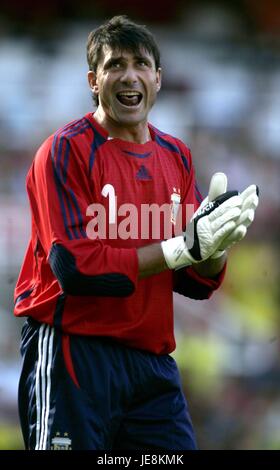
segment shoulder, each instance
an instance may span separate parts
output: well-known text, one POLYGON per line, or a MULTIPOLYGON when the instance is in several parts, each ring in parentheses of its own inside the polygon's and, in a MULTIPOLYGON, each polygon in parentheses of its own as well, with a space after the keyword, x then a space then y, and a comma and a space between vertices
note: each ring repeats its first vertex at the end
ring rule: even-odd
POLYGON ((84 116, 76 120, 71 121, 62 127, 58 129, 55 133, 50 136, 51 141, 56 141, 65 140, 69 141, 72 140, 79 139, 79 137, 84 135, 84 134, 90 130, 92 131, 93 130, 90 123, 87 118, 87 116, 84 116))
POLYGON ((66 153, 67 156, 71 146, 72 151, 83 148, 85 145, 89 146, 95 138, 96 131, 89 120, 87 115, 69 122, 58 129, 52 134, 41 144, 36 153, 35 160, 49 158, 56 158, 61 155, 66 153))
POLYGON ((90 124, 87 122, 86 117, 82 117, 82 118, 72 121, 60 128, 43 141, 36 152, 32 167, 36 174, 37 172, 45 171, 48 167, 51 171, 53 165, 58 166, 62 164, 66 166, 68 165, 69 156, 70 152, 70 148, 78 148, 81 141, 81 135, 84 142, 84 133, 90 128, 90 124), (77 138, 77 146, 75 141, 77 138))
POLYGON ((91 127, 89 122, 87 121, 86 116, 79 119, 71 121, 62 127, 57 130, 43 141, 41 145, 39 146, 38 151, 39 154, 52 150, 52 146, 63 140, 65 141, 69 141, 74 138, 82 134, 91 127))
POLYGON ((182 161, 185 166, 191 166, 192 162, 192 158, 190 149, 183 141, 176 137, 170 134, 161 131, 154 126, 149 123, 149 127, 154 136, 154 139, 159 146, 170 151, 173 155, 177 154, 182 161))

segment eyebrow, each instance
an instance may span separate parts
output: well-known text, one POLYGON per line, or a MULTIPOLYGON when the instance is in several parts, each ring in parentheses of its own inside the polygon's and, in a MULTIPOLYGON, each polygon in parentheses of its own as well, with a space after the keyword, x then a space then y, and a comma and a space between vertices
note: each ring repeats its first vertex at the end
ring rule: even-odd
MULTIPOLYGON (((121 62, 125 62, 127 60, 121 55, 117 56, 114 56, 108 59, 104 64, 104 69, 108 69, 109 67, 115 63, 121 62)), ((133 59, 137 61, 142 61, 146 62, 150 65, 152 65, 152 62, 150 58, 144 55, 138 54, 133 56, 133 59)))
POLYGON ((139 61, 140 60, 144 61, 150 64, 152 64, 152 62, 150 58, 150 57, 143 55, 139 54, 141 55, 135 55, 134 58, 139 61))
POLYGON ((104 69, 105 69, 109 68, 112 64, 123 61, 125 59, 121 56, 114 56, 116 57, 112 57, 105 62, 104 65, 104 69))

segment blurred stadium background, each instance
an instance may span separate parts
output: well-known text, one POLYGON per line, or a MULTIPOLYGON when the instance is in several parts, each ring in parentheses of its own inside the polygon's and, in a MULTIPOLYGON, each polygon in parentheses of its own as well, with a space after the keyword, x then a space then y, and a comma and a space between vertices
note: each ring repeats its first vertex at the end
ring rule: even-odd
POLYGON ((224 287, 208 301, 194 301, 175 296, 177 347, 175 355, 179 364, 200 447, 204 449, 280 449, 280 381, 279 342, 280 323, 279 304, 279 232, 280 106, 280 0, 191 1, 183 0, 82 0, 37 2, 22 0, 2 0, 0 13, 0 282, 0 449, 21 449, 23 445, 17 415, 17 385, 20 367, 19 340, 22 322, 13 318, 13 290, 29 234, 29 215, 25 187, 25 176, 38 144, 58 127, 90 110, 92 105, 86 79, 85 44, 89 31, 114 14, 126 14, 152 28, 161 47, 163 66, 163 88, 150 120, 158 127, 183 139, 191 148, 201 189, 206 193, 210 176, 217 170, 227 172, 231 187, 243 188, 253 182, 259 184, 261 196, 257 218, 246 239, 231 252, 224 287))

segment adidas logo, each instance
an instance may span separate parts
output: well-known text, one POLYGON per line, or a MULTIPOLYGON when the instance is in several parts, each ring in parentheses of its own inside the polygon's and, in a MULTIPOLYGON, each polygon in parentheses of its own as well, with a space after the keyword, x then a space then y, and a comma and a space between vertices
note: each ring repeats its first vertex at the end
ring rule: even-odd
POLYGON ((147 169, 144 165, 141 165, 137 173, 136 174, 136 179, 139 180, 151 180, 152 178, 147 169))

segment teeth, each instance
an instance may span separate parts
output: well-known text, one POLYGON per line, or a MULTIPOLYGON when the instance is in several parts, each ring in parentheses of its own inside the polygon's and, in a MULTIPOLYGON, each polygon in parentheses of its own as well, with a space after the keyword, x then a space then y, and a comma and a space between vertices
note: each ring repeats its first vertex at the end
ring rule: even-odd
POLYGON ((139 96, 140 94, 140 92, 134 91, 129 91, 125 92, 119 92, 118 95, 125 96, 139 96))

